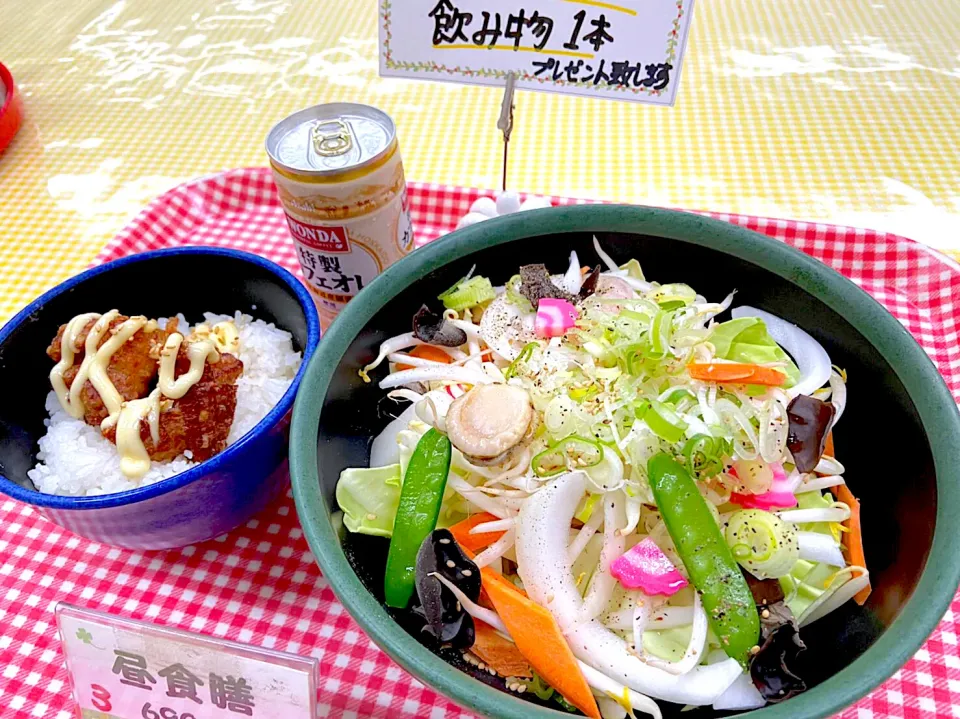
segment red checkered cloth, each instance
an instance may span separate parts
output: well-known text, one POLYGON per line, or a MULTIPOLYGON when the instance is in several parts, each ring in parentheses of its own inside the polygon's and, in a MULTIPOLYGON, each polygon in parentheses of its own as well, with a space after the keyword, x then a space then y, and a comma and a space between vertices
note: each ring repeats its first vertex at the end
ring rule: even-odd
MULTIPOLYGON (((316 657, 320 660, 320 717, 467 717, 471 716, 407 675, 380 651, 345 612, 320 573, 304 539, 289 492, 247 525, 203 544, 179 550, 143 553, 117 549, 80 539, 40 518, 30 507, 10 500, 0 503, 0 717, 75 717, 52 612, 59 600, 201 633, 316 657)), ((960 266, 925 247, 901 237, 852 228, 741 216, 713 215, 785 241, 831 265, 872 294, 909 329, 938 365, 956 398, 960 399, 960 266)), ((258 168, 230 171, 181 186, 156 199, 98 255, 100 262, 155 248, 191 244, 220 245, 251 251, 300 271, 268 170, 258 168)), ((960 603, 956 600, 937 630, 909 663, 880 688, 840 715, 845 718, 960 716, 960 655, 957 648, 960 603)), ((409 187, 412 218, 421 243, 452 229, 481 191, 414 183, 409 187)))

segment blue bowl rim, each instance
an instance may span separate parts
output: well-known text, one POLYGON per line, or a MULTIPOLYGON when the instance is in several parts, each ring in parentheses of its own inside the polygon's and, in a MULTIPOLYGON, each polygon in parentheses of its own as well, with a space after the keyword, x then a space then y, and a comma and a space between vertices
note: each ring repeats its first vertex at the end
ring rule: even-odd
POLYGON ((274 262, 245 251, 205 246, 182 246, 138 253, 92 267, 65 281, 38 297, 17 314, 0 329, 0 347, 6 342, 9 336, 35 312, 52 299, 76 287, 88 279, 124 266, 150 261, 159 257, 182 255, 207 255, 227 257, 248 262, 268 271, 294 292, 306 316, 307 336, 300 367, 291 385, 277 404, 255 426, 236 442, 215 456, 185 471, 146 486, 110 494, 83 497, 47 494, 36 490, 27 489, 0 474, 0 493, 34 506, 71 510, 90 510, 122 506, 150 499, 176 490, 204 477, 256 442, 258 438, 274 427, 291 410, 303 376, 320 339, 319 317, 313 299, 303 284, 290 272, 274 262))

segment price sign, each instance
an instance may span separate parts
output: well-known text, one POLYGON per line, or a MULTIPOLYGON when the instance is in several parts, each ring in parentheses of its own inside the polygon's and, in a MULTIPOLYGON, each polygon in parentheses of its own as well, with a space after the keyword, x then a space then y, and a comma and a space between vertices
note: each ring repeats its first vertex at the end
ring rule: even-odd
POLYGON ((694 0, 453 0, 379 0, 380 68, 381 75, 503 86, 508 73, 515 74, 517 88, 549 91, 667 105, 675 100, 694 0))
POLYGON ((62 604, 56 610, 59 634, 81 719, 238 719, 245 716, 255 719, 315 719, 318 660, 193 634, 62 604))

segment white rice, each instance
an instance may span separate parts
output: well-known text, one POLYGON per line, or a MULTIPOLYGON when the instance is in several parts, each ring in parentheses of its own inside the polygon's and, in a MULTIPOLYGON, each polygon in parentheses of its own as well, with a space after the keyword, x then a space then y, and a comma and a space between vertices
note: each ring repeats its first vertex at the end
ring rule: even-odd
MULTIPOLYGON (((38 489, 45 493, 76 496, 89 496, 119 492, 150 484, 184 471, 197 464, 184 455, 163 463, 153 462, 147 474, 138 480, 131 480, 121 473, 119 455, 114 444, 104 438, 98 429, 70 416, 63 411, 55 394, 51 391, 46 398, 46 408, 51 418, 45 421, 48 431, 39 441, 38 465, 27 474, 38 489)), ((227 444, 233 444, 257 424, 280 400, 291 384, 301 363, 301 354, 293 350, 291 334, 273 325, 238 312, 233 316, 204 313, 204 321, 209 324, 233 319, 240 336, 239 359, 244 363, 243 374, 237 384, 237 405, 227 444)), ((180 329, 186 333, 188 324, 180 314, 180 329)))

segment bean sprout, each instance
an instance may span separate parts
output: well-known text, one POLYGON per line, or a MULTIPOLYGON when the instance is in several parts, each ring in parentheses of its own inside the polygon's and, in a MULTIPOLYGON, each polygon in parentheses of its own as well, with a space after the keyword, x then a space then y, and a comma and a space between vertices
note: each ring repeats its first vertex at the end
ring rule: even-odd
POLYGON ((491 521, 478 524, 469 530, 469 534, 479 534, 497 532, 509 530, 515 527, 516 520, 512 518, 491 521))
POLYGON ((591 538, 593 537, 603 521, 604 517, 604 513, 596 510, 595 508, 589 519, 581 528, 574 539, 568 546, 568 557, 572 562, 583 552, 591 538))
POLYGON ((488 565, 495 560, 503 556, 508 550, 512 548, 515 542, 515 529, 511 528, 503 534, 500 538, 474 557, 473 561, 479 569, 488 565))
POLYGON ((379 382, 380 389, 388 389, 419 382, 442 381, 475 385, 491 383, 492 381, 486 374, 463 367, 439 364, 435 367, 420 367, 413 369, 394 372, 379 382))

